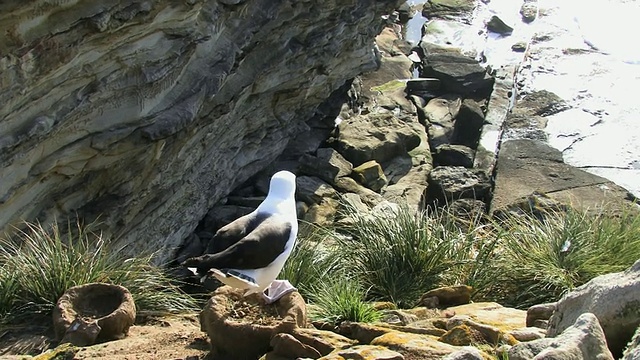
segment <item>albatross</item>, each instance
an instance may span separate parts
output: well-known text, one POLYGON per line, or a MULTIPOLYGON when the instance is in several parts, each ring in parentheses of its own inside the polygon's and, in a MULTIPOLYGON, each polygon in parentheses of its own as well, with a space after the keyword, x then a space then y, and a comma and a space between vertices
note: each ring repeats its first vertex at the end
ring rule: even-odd
POLYGON ((259 292, 267 303, 272 303, 295 289, 287 280, 275 280, 293 249, 297 235, 298 227, 295 199, 296 181, 295 175, 288 171, 279 171, 271 177, 267 198, 252 212, 239 218, 219 229, 210 241, 220 244, 228 244, 226 248, 220 252, 193 257, 186 260, 181 264, 197 274, 210 274, 223 283, 232 287, 247 290, 244 296, 259 292))

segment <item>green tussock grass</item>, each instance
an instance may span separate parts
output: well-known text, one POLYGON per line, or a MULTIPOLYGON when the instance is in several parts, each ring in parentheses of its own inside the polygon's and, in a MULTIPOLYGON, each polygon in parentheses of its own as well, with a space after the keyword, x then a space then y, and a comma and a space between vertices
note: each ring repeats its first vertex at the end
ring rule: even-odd
POLYGON ((565 293, 597 276, 625 270, 640 258, 640 215, 628 213, 618 216, 609 216, 605 213, 593 214, 586 211, 570 210, 547 212, 541 220, 532 216, 514 215, 507 216, 504 220, 494 222, 493 249, 485 259, 485 267, 476 287, 481 297, 501 302, 506 305, 525 308, 531 305, 558 300, 565 293))
POLYGON ((69 288, 78 285, 94 282, 112 283, 125 286, 131 292, 139 312, 166 313, 196 309, 196 302, 170 281, 161 268, 152 265, 152 254, 135 257, 125 256, 122 248, 111 248, 108 240, 100 234, 91 231, 91 226, 69 225, 64 231, 55 223, 49 228, 40 225, 27 223, 25 229, 17 231, 14 237, 0 239, 0 318, 5 322, 14 322, 37 315, 49 316, 59 297, 69 288))
POLYGON ((361 285, 357 280, 353 279, 345 274, 340 274, 340 276, 333 277, 321 287, 316 288, 310 298, 315 307, 311 307, 310 316, 313 320, 338 324, 345 321, 360 322, 373 322, 381 319, 381 314, 370 302, 366 301, 366 291, 362 289, 361 285))
POLYGON ((626 270, 640 258, 640 216, 637 212, 611 216, 604 211, 595 215, 593 211, 567 210, 549 211, 540 216, 507 214, 503 219, 474 218, 456 216, 445 211, 416 213, 402 206, 391 212, 363 213, 343 204, 342 221, 336 226, 315 229, 312 233, 301 233, 297 247, 286 265, 282 275, 296 285, 310 302, 324 310, 326 319, 339 319, 342 312, 337 293, 346 304, 357 298, 366 301, 390 301, 400 308, 414 307, 423 293, 436 287, 457 284, 465 284, 474 287, 474 301, 495 301, 507 306, 526 308, 531 305, 559 300, 563 294, 599 275, 626 270), (340 290, 346 281, 357 285, 359 296, 340 290), (343 282, 336 282, 336 277, 347 277, 343 282))
POLYGON ((416 213, 405 207, 400 207, 385 214, 363 214, 347 207, 346 216, 353 221, 340 230, 348 234, 349 238, 341 238, 340 242, 341 250, 348 260, 347 267, 369 291, 369 297, 374 300, 390 301, 400 307, 412 307, 423 293, 442 284, 451 269, 465 262, 473 241, 471 233, 460 228, 459 223, 445 213, 430 213, 422 212, 416 213))
POLYGON ((330 281, 331 277, 341 270, 339 254, 333 246, 335 233, 330 230, 316 226, 311 224, 303 223, 299 231, 297 243, 279 276, 280 278, 289 280, 292 285, 298 288, 299 291, 305 298, 313 296, 317 288, 330 281))

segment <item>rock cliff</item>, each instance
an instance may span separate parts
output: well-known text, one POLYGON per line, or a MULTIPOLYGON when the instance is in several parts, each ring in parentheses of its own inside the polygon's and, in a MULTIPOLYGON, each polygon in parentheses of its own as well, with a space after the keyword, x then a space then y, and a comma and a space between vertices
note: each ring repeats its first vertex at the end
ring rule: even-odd
POLYGON ((373 38, 381 31, 385 15, 400 4, 395 0, 319 0, 297 1, 275 0, 185 0, 29 1, 7 0, 0 4, 0 171, 0 232, 25 220, 46 222, 78 217, 84 221, 101 220, 104 231, 115 236, 120 244, 129 244, 128 251, 159 250, 159 261, 167 260, 213 204, 280 155, 290 139, 310 128, 304 122, 315 115, 320 105, 348 79, 377 67, 373 38))

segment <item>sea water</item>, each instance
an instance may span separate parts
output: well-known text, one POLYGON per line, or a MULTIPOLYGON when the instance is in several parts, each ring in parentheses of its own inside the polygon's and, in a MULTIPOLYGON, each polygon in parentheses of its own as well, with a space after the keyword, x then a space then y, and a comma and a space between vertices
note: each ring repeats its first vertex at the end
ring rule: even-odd
POLYGON ((549 117, 546 130, 549 137, 549 143, 563 152, 565 162, 604 177, 626 188, 636 196, 640 198, 640 100, 636 94, 640 84, 640 42, 636 37, 640 30, 640 3, 626 0, 601 0, 593 3, 576 0, 553 1, 542 0, 539 7, 547 14, 539 18, 538 31, 548 31, 552 37, 548 44, 561 49, 560 53, 542 50, 540 60, 532 60, 531 88, 535 90, 545 89, 555 93, 571 104, 571 109, 549 117))
MULTIPOLYGON (((492 0, 486 3, 479 1, 469 26, 469 34, 475 34, 483 41, 452 44, 463 46, 474 44, 478 49, 466 49, 482 54, 482 60, 487 66, 497 67, 504 64, 525 62, 518 77, 523 83, 522 94, 538 90, 546 90, 556 93, 570 105, 570 109, 549 117, 546 129, 549 144, 562 151, 565 162, 606 178, 624 187, 640 198, 640 99, 636 94, 640 88, 640 41, 636 39, 640 31, 640 2, 633 0, 601 0, 594 2, 579 0, 538 0, 539 13, 536 20, 528 24, 523 22, 519 13, 522 2, 514 0, 492 0), (486 32, 484 23, 494 14, 514 28, 513 33, 507 36, 486 32), (537 39, 527 55, 512 51, 511 46, 519 41, 528 42, 533 38, 537 39)), ((420 30, 425 20, 419 13, 407 24, 406 39, 416 44, 420 38, 420 30)), ((410 5, 423 4, 425 0, 409 0, 410 5)))

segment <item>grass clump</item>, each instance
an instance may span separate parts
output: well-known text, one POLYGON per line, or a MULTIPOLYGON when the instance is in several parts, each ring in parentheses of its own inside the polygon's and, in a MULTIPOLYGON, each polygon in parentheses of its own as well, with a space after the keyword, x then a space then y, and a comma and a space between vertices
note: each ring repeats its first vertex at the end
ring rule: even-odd
POLYGON ((312 302, 315 306, 311 308, 310 315, 316 321, 328 322, 334 324, 338 324, 344 321, 363 322, 373 322, 381 319, 381 314, 371 303, 366 301, 366 291, 364 291, 358 281, 343 274, 340 275, 332 278, 321 286, 317 287, 311 297, 312 302))
POLYGON ((312 297, 317 288, 330 281, 332 276, 341 270, 339 253, 333 246, 333 239, 335 235, 331 230, 310 224, 303 223, 299 231, 297 243, 293 251, 279 275, 280 278, 288 280, 291 284, 299 289, 299 291, 305 298, 312 297))
POLYGON ((350 224, 339 230, 348 233, 349 238, 340 240, 340 250, 344 255, 345 266, 369 291, 370 298, 374 300, 390 301, 400 307, 412 307, 423 293, 441 285, 448 270, 464 262, 470 250, 472 235, 460 229, 459 224, 445 213, 431 214, 424 212, 416 213, 403 206, 376 214, 364 214, 347 207, 346 217, 351 220, 350 224))
POLYGON ((7 322, 13 322, 36 315, 49 315, 61 295, 70 287, 93 282, 111 283, 125 286, 131 292, 139 312, 165 313, 196 309, 195 301, 173 284, 160 268, 152 265, 152 254, 133 258, 122 255, 124 249, 115 249, 110 246, 108 241, 99 234, 91 231, 91 226, 86 227, 81 225, 69 226, 63 232, 55 222, 49 229, 37 224, 26 223, 26 230, 18 231, 14 238, 0 239, 0 318, 7 322))
POLYGON ((640 258, 640 216, 636 214, 624 214, 618 218, 602 213, 595 215, 587 211, 569 210, 549 212, 541 219, 525 215, 509 215, 502 221, 493 223, 494 248, 482 277, 478 279, 477 288, 481 297, 497 301, 505 305, 523 308, 536 304, 558 300, 566 292, 589 281, 596 276, 625 270, 640 258))
POLYGON ((495 301, 507 306, 526 308, 535 304, 556 301, 568 291, 587 282, 596 276, 625 270, 640 258, 640 214, 636 212, 613 216, 604 211, 596 214, 588 210, 566 210, 548 211, 535 215, 507 214, 501 219, 471 219, 444 212, 414 212, 406 207, 361 213, 345 204, 341 225, 330 228, 314 228, 313 233, 301 234, 296 249, 286 265, 282 275, 300 288, 303 295, 326 312, 325 318, 339 319, 337 308, 339 303, 352 303, 357 299, 371 301, 390 301, 400 308, 414 307, 423 293, 443 285, 464 284, 474 287, 476 301, 495 301), (353 294, 341 288, 346 283, 360 284, 355 288, 361 293, 353 294), (341 282, 336 280, 348 274, 348 279, 341 282), (337 296, 346 297, 340 301, 337 296))

